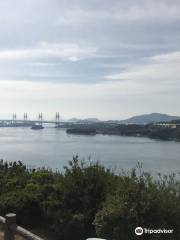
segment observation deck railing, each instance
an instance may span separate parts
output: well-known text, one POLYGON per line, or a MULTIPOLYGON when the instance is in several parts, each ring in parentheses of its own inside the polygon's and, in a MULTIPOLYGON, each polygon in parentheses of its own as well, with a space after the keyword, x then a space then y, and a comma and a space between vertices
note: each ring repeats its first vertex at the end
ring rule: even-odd
POLYGON ((4 225, 4 240, 15 240, 15 235, 18 235, 22 237, 26 240, 45 240, 41 238, 27 230, 17 225, 16 224, 16 214, 12 213, 8 213, 10 214, 6 214, 5 218, 1 216, 0 217, 0 223, 4 225))

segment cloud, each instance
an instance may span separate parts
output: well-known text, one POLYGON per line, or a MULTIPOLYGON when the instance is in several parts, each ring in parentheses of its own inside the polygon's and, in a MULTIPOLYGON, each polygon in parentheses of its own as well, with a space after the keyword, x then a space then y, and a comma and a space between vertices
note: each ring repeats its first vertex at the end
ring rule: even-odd
POLYGON ((157 55, 151 57, 147 59, 146 58, 146 62, 140 65, 136 65, 120 73, 117 73, 105 76, 104 78, 110 80, 125 80, 140 81, 144 81, 147 83, 148 79, 152 84, 156 84, 157 80, 159 82, 171 82, 175 81, 180 82, 179 75, 180 77, 180 52, 173 52, 173 53, 157 55))
POLYGON ((104 111, 100 112, 100 108, 104 108, 106 104, 106 112, 108 107, 106 103, 109 97, 111 99, 113 88, 115 87, 108 84, 67 84, 63 83, 59 84, 55 83, 55 84, 50 83, 25 81, 17 81, 11 80, 7 81, 0 81, 0 107, 4 109, 4 115, 9 116, 12 111, 16 111, 18 115, 21 115, 24 111, 28 111, 32 116, 36 116, 37 112, 43 111, 47 117, 52 117, 52 112, 60 111, 63 117, 70 117, 77 116, 81 117, 92 116, 98 116, 103 117, 103 112, 104 111))
POLYGON ((75 56, 74 56, 67 58, 71 61, 75 62, 80 60, 80 58, 75 56))
POLYGON ((21 49, 18 49, 0 50, 0 60, 14 60, 43 59, 54 58, 58 58, 71 61, 78 61, 82 59, 90 58, 94 56, 98 50, 94 47, 85 46, 81 46, 77 44, 69 43, 53 43, 41 42, 37 47, 21 49))
POLYGON ((173 21, 180 20, 179 9, 180 11, 180 5, 176 0, 176 4, 173 4, 173 2, 166 1, 162 0, 156 1, 157 0, 152 0, 150 1, 143 1, 143 3, 138 5, 139 4, 131 5, 126 9, 121 10, 118 12, 120 13, 115 15, 116 19, 122 20, 139 21, 143 21, 141 20, 148 21, 163 21, 164 23, 168 21, 173 21))
MULTIPOLYGON (((178 107, 178 103, 180 100, 179 91, 180 93, 180 52, 173 52, 173 53, 158 55, 152 57, 148 59, 142 64, 131 67, 124 70, 119 73, 111 74, 104 77, 109 82, 116 83, 116 85, 118 90, 118 86, 126 86, 126 89, 122 88, 121 89, 127 97, 133 101, 130 107, 128 101, 126 102, 126 106, 132 110, 133 107, 135 111, 140 113, 147 112, 173 112, 178 115, 180 114, 178 107)), ((119 93, 121 96, 120 87, 119 89, 119 93)))
POLYGON ((29 1, 17 0, 15 5, 12 5, 10 0, 0 2, 0 30, 1 34, 0 43, 0 104, 1 112, 7 113, 15 111, 19 114, 26 110, 34 114, 41 110, 50 115, 58 110, 66 116, 96 116, 102 118, 124 118, 132 115, 156 111, 173 113, 176 115, 180 114, 178 103, 180 99, 179 95, 180 87, 179 47, 180 35, 179 27, 180 17, 180 0, 157 0, 111 0, 74 0, 64 1, 50 0, 29 1))
POLYGON ((158 1, 154 0, 149 1, 135 1, 132 3, 125 5, 120 1, 118 2, 114 1, 111 5, 106 8, 101 7, 101 8, 96 7, 87 9, 88 8, 65 8, 63 12, 57 21, 57 25, 65 25, 63 24, 72 25, 80 25, 90 23, 94 23, 99 24, 99 22, 106 22, 108 21, 116 23, 123 23, 129 21, 153 21, 153 22, 157 21, 165 23, 169 21, 175 21, 180 20, 180 3, 177 1, 172 1, 160 0, 158 1))
POLYGON ((179 95, 180 87, 179 80, 180 70, 179 63, 163 63, 159 61, 157 63, 151 59, 149 59, 149 63, 134 67, 116 76, 113 75, 108 79, 112 81, 104 81, 97 83, 59 83, 23 81, 5 80, 0 81, 0 107, 7 116, 9 116, 10 112, 16 111, 18 115, 22 115, 23 111, 28 111, 33 118, 39 111, 43 111, 46 119, 52 117, 53 112, 59 111, 63 117, 90 117, 95 116, 104 119, 121 119, 139 114, 153 112, 162 112, 172 114, 180 114, 179 109, 179 95))
POLYGON ((157 55, 150 58, 150 62, 151 61, 155 63, 180 63, 180 51, 175 52, 166 54, 157 55))

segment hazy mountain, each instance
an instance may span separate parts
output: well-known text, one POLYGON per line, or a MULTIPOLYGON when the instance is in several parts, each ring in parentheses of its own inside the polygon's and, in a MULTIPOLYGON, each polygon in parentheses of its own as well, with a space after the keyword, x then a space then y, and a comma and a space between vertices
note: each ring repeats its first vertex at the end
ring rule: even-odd
POLYGON ((68 122, 83 123, 95 123, 101 121, 97 118, 90 118, 80 119, 76 118, 72 118, 68 120, 68 122))
POLYGON ((78 122, 82 120, 77 118, 72 118, 67 120, 69 121, 67 122, 78 122))
POLYGON ((82 121, 96 122, 98 122, 101 121, 97 118, 87 118, 82 121))
POLYGON ((165 114, 156 113, 152 113, 150 114, 146 114, 132 117, 128 119, 120 121, 120 123, 131 124, 146 124, 160 122, 166 122, 174 120, 180 119, 180 117, 176 116, 172 116, 165 114))

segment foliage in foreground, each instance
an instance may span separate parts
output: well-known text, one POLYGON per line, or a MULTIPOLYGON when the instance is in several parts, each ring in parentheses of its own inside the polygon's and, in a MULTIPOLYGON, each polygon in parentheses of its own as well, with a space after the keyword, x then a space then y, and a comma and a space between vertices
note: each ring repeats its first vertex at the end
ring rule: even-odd
POLYGON ((55 172, 45 169, 28 169, 20 162, 9 163, 0 161, 0 215, 4 215, 8 212, 16 212, 18 217, 18 223, 29 228, 39 228, 47 231, 54 239, 65 240, 83 240, 89 237, 97 236, 111 240, 122 240, 136 239, 134 229, 138 226, 154 229, 163 228, 170 229, 174 229, 175 233, 171 236, 159 235, 148 236, 148 239, 180 239, 180 207, 180 182, 173 176, 160 176, 155 181, 150 175, 141 171, 141 166, 138 167, 138 171, 134 169, 128 174, 122 173, 118 175, 114 174, 111 170, 105 168, 97 163, 93 163, 86 164, 78 160, 78 157, 74 157, 65 168, 63 173, 55 172))

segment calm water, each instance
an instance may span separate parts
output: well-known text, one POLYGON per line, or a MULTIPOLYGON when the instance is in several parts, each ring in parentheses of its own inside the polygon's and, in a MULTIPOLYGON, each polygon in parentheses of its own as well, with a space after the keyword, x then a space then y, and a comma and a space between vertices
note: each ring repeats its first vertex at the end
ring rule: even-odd
POLYGON ((20 160, 29 166, 36 167, 43 166, 62 170, 69 160, 71 160, 73 155, 78 154, 81 159, 88 159, 89 156, 93 160, 98 160, 105 165, 109 167, 128 170, 136 166, 138 161, 143 163, 143 167, 146 171, 167 173, 172 171, 176 172, 180 172, 180 142, 166 141, 159 141, 146 138, 98 135, 94 136, 72 135, 67 135, 65 131, 61 129, 47 128, 37 131, 26 128, 0 128, 0 158, 11 161, 20 160))

